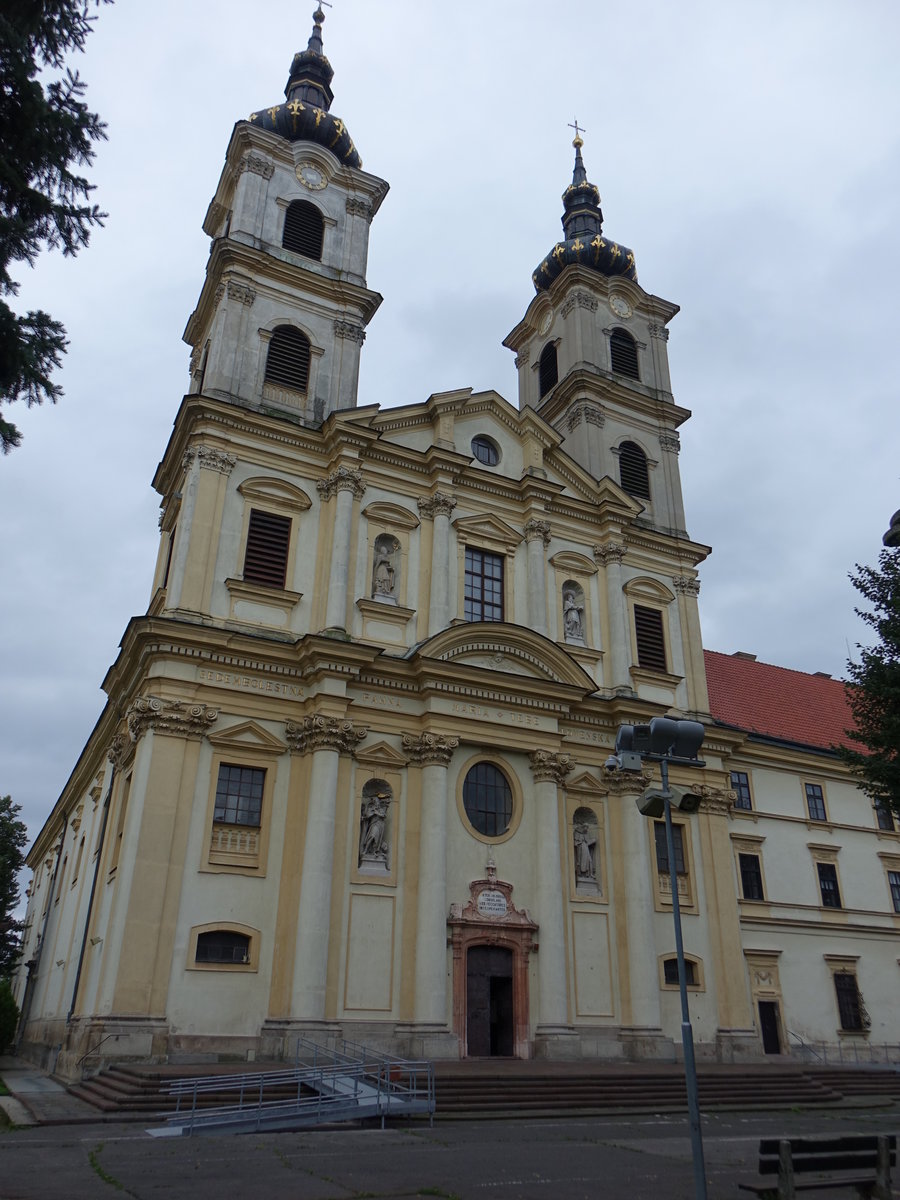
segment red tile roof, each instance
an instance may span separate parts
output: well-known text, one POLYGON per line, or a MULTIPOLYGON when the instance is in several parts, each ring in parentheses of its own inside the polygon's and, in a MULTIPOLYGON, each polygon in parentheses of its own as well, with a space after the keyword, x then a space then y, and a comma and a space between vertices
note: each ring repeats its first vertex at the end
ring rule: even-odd
POLYGON ((716 721, 747 731, 790 742, 820 748, 829 748, 836 743, 846 742, 845 730, 853 724, 843 682, 828 677, 808 674, 749 659, 704 650, 711 712, 716 721))

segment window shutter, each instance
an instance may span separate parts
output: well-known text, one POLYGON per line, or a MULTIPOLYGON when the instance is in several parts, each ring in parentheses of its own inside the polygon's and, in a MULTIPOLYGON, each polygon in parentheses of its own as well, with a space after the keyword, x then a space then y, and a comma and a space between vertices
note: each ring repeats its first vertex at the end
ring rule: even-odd
POLYGON ((623 489, 631 495, 650 500, 649 474, 646 456, 641 448, 630 440, 620 444, 619 451, 620 480, 623 489))
POLYGON ((663 628, 663 615, 661 611, 635 605, 634 610, 635 627, 639 666, 646 669, 662 671, 667 671, 665 644, 663 628))
POLYGON ((539 387, 540 397, 543 398, 558 381, 558 366, 556 345, 551 341, 542 350, 539 362, 539 387))
POLYGON ((320 262, 322 256, 324 225, 322 215, 316 206, 307 201, 293 201, 286 212, 282 244, 284 248, 320 262))
POLYGON ((285 585, 291 525, 290 518, 260 510, 251 510, 243 572, 243 580, 282 589, 285 585))
POLYGON ((279 326, 273 333, 270 343, 266 362, 265 381, 301 392, 307 392, 310 358, 310 343, 304 334, 291 326, 279 326))
POLYGON ((639 375, 637 349, 635 341, 624 329, 614 329, 610 336, 611 369, 615 373, 639 380, 639 375))

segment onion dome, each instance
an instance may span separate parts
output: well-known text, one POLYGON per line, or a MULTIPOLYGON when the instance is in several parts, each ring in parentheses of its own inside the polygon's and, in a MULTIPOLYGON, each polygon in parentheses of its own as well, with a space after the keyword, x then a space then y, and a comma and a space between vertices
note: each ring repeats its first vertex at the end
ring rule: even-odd
POLYGON ((330 87, 334 72, 324 53, 321 27, 326 17, 319 6, 313 15, 313 29, 306 50, 294 55, 285 92, 286 102, 251 113, 249 121, 264 129, 276 133, 292 142, 311 141, 326 147, 346 166, 361 168, 361 159, 342 120, 329 112, 334 95, 330 87))
POLYGON ((562 222, 565 236, 563 241, 558 242, 533 273, 533 282, 537 291, 546 290, 569 264, 578 264, 606 276, 622 276, 636 282, 637 276, 633 251, 602 236, 602 214, 599 191, 596 186, 588 181, 581 153, 583 140, 577 132, 573 144, 575 151, 575 163, 572 182, 563 194, 564 211, 562 222))

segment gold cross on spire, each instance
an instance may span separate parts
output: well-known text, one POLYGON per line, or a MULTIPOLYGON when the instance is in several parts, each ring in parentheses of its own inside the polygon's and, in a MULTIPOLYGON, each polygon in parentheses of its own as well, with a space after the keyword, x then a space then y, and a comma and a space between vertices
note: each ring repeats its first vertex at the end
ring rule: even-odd
POLYGON ((572 144, 579 147, 584 143, 581 134, 587 131, 584 128, 579 126, 576 116, 574 123, 569 123, 569 127, 575 129, 575 137, 572 144))

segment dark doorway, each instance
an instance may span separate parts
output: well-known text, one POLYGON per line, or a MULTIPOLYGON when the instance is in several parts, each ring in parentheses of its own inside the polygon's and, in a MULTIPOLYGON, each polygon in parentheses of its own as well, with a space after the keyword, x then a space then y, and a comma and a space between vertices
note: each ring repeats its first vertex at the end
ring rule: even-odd
POLYGON ((769 1054, 781 1054, 781 1049, 779 1032, 778 1011, 778 1003, 769 1001, 758 1001, 760 1024, 764 1053, 769 1054))
POLYGON ((513 1056, 513 1009, 512 950, 501 947, 473 946, 467 952, 467 1055, 471 1057, 513 1056))

